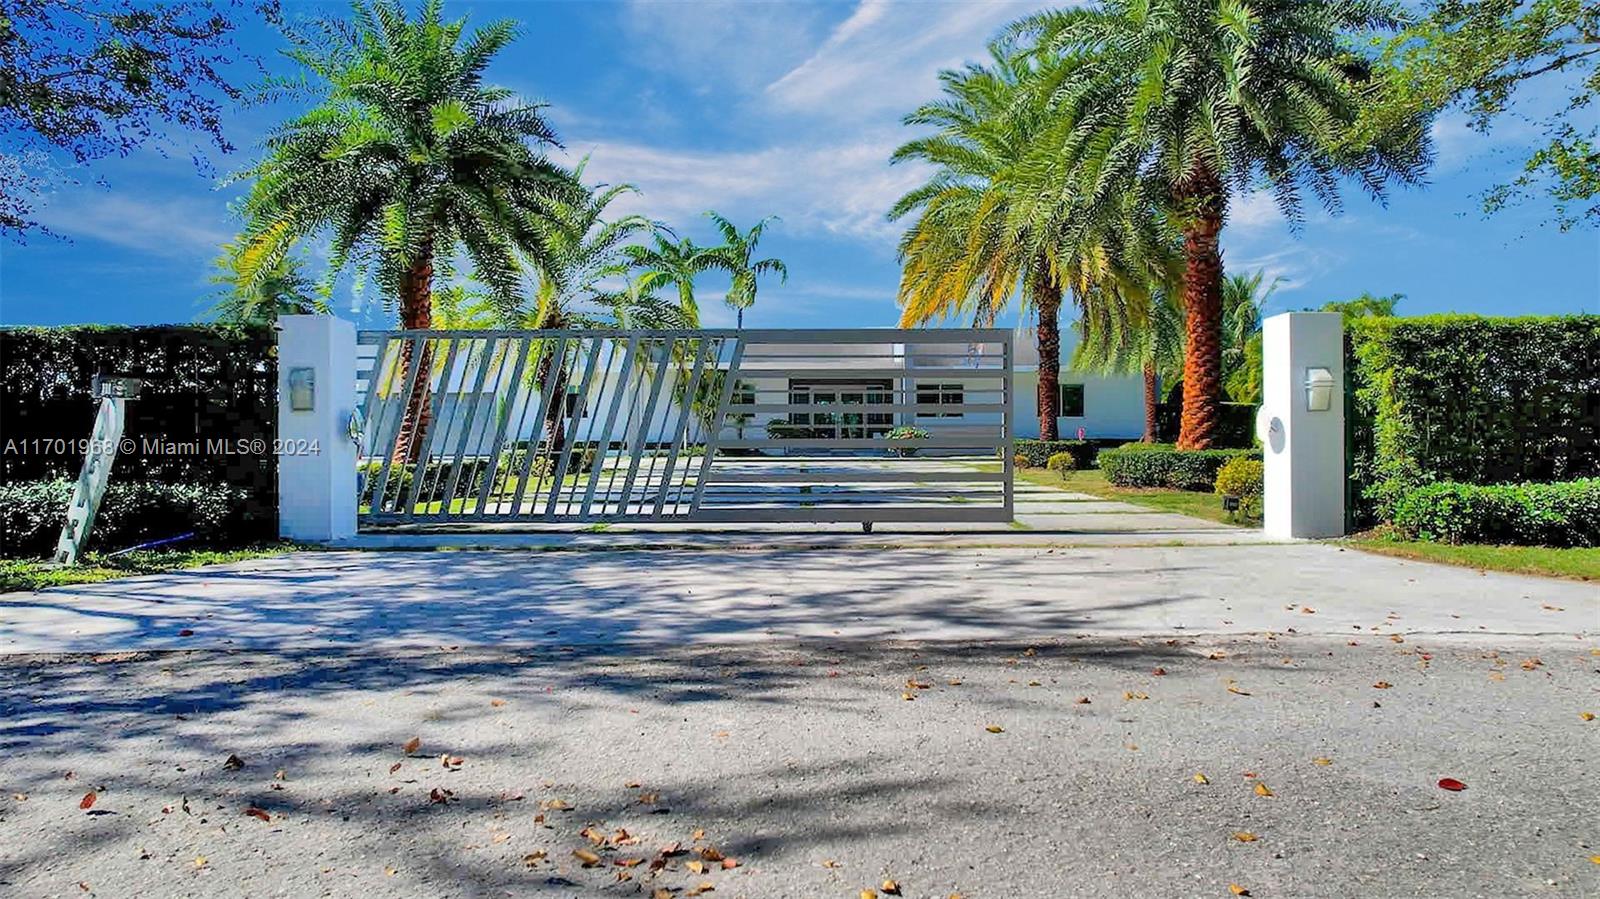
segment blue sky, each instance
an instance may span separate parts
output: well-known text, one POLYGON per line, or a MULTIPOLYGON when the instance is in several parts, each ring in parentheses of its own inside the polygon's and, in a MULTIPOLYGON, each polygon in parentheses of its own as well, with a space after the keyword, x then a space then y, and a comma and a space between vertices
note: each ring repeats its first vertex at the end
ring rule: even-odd
MULTIPOLYGON (((701 213, 713 208, 741 223, 778 214, 762 250, 787 260, 791 281, 765 285, 747 326, 882 326, 896 322, 896 228, 883 211, 923 174, 911 166, 889 166, 888 155, 909 134, 898 119, 921 101, 935 97, 937 70, 981 57, 986 40, 1009 20, 1039 7, 1038 3, 852 2, 596 2, 452 3, 447 10, 479 22, 502 16, 521 20, 523 36, 492 68, 491 80, 549 104, 569 161, 588 154, 592 178, 636 183, 642 192, 624 204, 705 243, 714 238, 701 213)), ((1483 219, 1474 195, 1515 169, 1535 131, 1513 120, 1485 137, 1451 114, 1435 125, 1440 157, 1426 189, 1396 191, 1386 208, 1351 190, 1342 216, 1315 214, 1300 233, 1292 235, 1265 196, 1237 201, 1223 239, 1230 271, 1261 269, 1284 280, 1272 303, 1275 310, 1304 308, 1362 293, 1405 293, 1402 312, 1559 313, 1600 311, 1600 238, 1593 230, 1562 234, 1541 224, 1546 211, 1536 203, 1483 219)), ((249 164, 267 127, 295 110, 281 107, 240 110, 226 124, 239 151, 226 157, 209 150, 210 171, 195 167, 193 140, 180 134, 126 159, 105 160, 50 197, 39 216, 72 242, 34 236, 25 246, 0 244, 0 324, 148 323, 194 321, 209 305, 211 261, 235 227, 226 208, 240 188, 221 185, 221 175, 249 164)), ((379 327, 393 318, 373 297, 342 288, 336 300, 339 313, 379 327)), ((733 315, 716 302, 724 285, 709 277, 700 291, 707 325, 731 325, 733 315)), ((276 68, 277 36, 263 27, 249 27, 241 42, 276 68)), ((340 12, 343 4, 285 3, 290 16, 340 12)))

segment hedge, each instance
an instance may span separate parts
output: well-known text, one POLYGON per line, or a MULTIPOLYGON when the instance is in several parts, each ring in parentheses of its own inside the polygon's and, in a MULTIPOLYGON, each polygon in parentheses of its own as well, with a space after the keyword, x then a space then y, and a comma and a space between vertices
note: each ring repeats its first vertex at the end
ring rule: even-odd
MULTIPOLYGON (((1256 403, 1222 402, 1219 406, 1219 418, 1212 446, 1220 449, 1255 447, 1255 417, 1260 405, 1256 403)), ((1173 442, 1177 440, 1181 429, 1182 401, 1159 403, 1156 408, 1157 420, 1157 440, 1163 442, 1173 442)), ((1175 391, 1181 393, 1181 384, 1175 391)))
POLYGON ((0 328, 0 422, 4 422, 4 439, 0 441, 0 483, 76 479, 82 466, 81 443, 89 438, 98 403, 90 391, 95 374, 128 375, 144 380, 140 395, 126 404, 125 437, 132 441, 133 452, 119 452, 111 482, 145 481, 175 484, 226 484, 243 491, 253 508, 240 520, 257 530, 237 535, 242 540, 271 538, 276 532, 276 457, 271 451, 276 429, 277 373, 274 332, 269 328, 230 329, 210 326, 0 328), (163 452, 175 443, 206 447, 209 441, 227 446, 231 452, 163 452))
POLYGON ((1070 453, 1078 469, 1094 468, 1101 444, 1086 440, 1061 440, 1051 441, 1023 438, 1014 440, 1014 454, 1026 459, 1029 467, 1043 468, 1047 465, 1050 457, 1059 453, 1070 453))
MULTIPOLYGON (((257 508, 244 489, 225 485, 181 484, 112 479, 92 526, 86 547, 101 551, 116 550, 193 531, 195 535, 185 546, 229 546, 240 544, 240 534, 260 532, 259 523, 246 520, 257 508)), ((65 512, 76 482, 61 479, 44 481, 18 481, 0 484, 0 557, 44 557, 53 553, 65 520, 65 512)))
POLYGON ((1162 487, 1187 490, 1213 491, 1218 471, 1226 462, 1237 458, 1262 459, 1260 450, 1229 449, 1213 450, 1179 450, 1169 444, 1129 443, 1117 448, 1100 451, 1098 458, 1099 464, 1111 484, 1126 487, 1162 487))
POLYGON ((1352 498, 1358 525, 1393 520, 1399 501, 1417 487, 1437 481, 1483 484, 1562 481, 1600 476, 1600 315, 1498 318, 1458 315, 1361 319, 1350 323, 1346 361, 1355 400, 1350 407, 1352 498))
POLYGON ((1600 546, 1600 479, 1583 479, 1567 482, 1543 484, 1472 485, 1453 482, 1436 483, 1407 490, 1394 502, 1394 528, 1409 538, 1450 543, 1482 543, 1577 547, 1600 546))

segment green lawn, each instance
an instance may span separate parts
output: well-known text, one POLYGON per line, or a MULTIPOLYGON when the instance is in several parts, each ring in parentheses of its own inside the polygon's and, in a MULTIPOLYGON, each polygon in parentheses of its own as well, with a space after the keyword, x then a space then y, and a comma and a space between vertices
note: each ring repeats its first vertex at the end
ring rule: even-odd
POLYGON ((1345 545, 1371 552, 1416 560, 1435 562, 1482 569, 1584 580, 1600 580, 1600 548, 1561 548, 1470 544, 1458 545, 1403 540, 1387 536, 1357 535, 1344 541, 1345 545))
POLYGON ((274 556, 298 548, 291 544, 268 544, 236 550, 153 550, 130 553, 112 558, 88 554, 79 565, 71 567, 56 567, 37 560, 8 559, 0 561, 0 593, 40 589, 50 587, 96 582, 134 575, 157 573, 214 564, 274 556))
MULTIPOLYGON (((1071 472, 1064 480, 1058 473, 1038 468, 1016 468, 1014 481, 1086 494, 1101 498, 1120 501, 1154 510, 1182 514, 1226 524, 1244 526, 1260 523, 1230 518, 1222 508, 1220 497, 1210 493, 1164 489, 1126 488, 1109 484, 1100 469, 1090 469, 1071 472)), ((990 471, 999 471, 999 463, 979 466, 990 471)))

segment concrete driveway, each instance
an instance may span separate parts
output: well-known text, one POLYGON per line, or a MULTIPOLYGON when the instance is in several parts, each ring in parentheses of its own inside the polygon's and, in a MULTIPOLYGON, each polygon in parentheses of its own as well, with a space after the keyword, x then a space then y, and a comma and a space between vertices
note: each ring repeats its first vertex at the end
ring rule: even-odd
POLYGON ((1394 560, 1322 544, 971 549, 950 548, 565 552, 493 551, 300 552, 277 558, 0 597, 0 653, 44 653, 213 648, 586 645, 647 646, 795 640, 1020 640, 1088 636, 1291 634, 1354 638, 1413 633, 1466 641, 1600 634, 1600 586, 1394 560))

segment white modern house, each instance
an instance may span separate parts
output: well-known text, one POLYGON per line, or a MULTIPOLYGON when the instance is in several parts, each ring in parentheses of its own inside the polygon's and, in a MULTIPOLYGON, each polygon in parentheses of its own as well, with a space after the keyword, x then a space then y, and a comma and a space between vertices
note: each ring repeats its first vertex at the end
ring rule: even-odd
MULTIPOLYGON (((995 433, 1003 396, 995 369, 1003 352, 1000 343, 958 343, 931 330, 927 341, 825 345, 792 342, 777 350, 755 350, 740 359, 723 439, 751 437, 875 438, 900 425, 915 425, 946 436, 995 433), (915 407, 914 411, 884 411, 871 406, 915 407), (936 378, 918 374, 938 370, 936 378)), ((626 439, 650 445, 700 441, 702 418, 685 410, 690 381, 698 385, 702 411, 714 407, 732 360, 730 351, 709 347, 698 380, 688 358, 662 364, 662 355, 637 351, 630 358, 625 341, 618 339, 598 347, 573 345, 561 419, 579 442, 626 439)), ((495 452, 495 446, 538 441, 545 402, 536 389, 531 363, 516 365, 517 353, 486 359, 488 341, 475 346, 469 338, 458 341, 454 352, 436 344, 430 390, 439 410, 432 429, 436 449, 469 457, 495 452)), ((1077 342, 1074 328, 1063 328, 1058 429, 1062 439, 1131 440, 1143 436, 1143 380, 1138 376, 1098 376, 1066 368, 1077 342)), ((1015 333, 1011 400, 1015 437, 1039 437, 1037 402, 1038 354, 1032 329, 1015 333)), ((375 447, 393 440, 404 386, 392 375, 373 392, 368 414, 375 447)), ((374 369, 374 346, 365 343, 358 351, 362 372, 374 369)), ((399 346, 392 343, 383 368, 394 373, 399 346)), ((372 384, 362 378, 357 395, 367 395, 372 384)))

